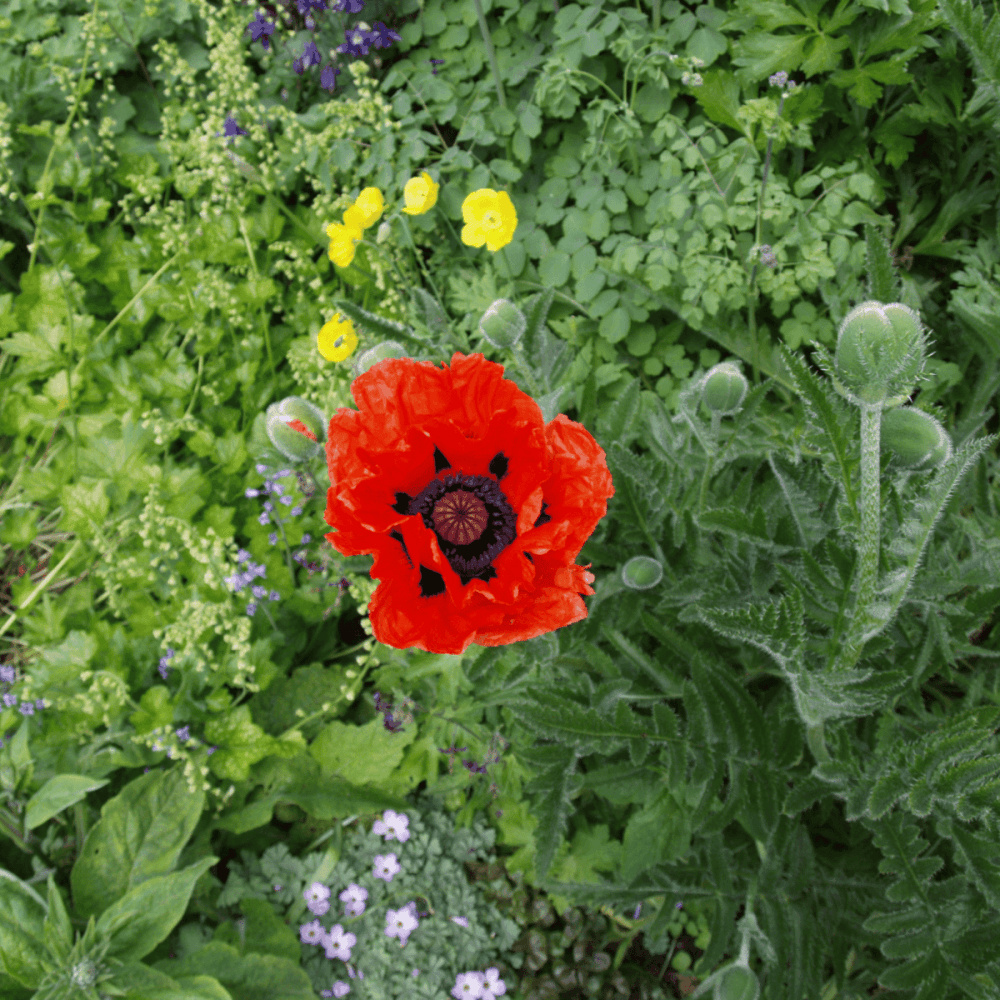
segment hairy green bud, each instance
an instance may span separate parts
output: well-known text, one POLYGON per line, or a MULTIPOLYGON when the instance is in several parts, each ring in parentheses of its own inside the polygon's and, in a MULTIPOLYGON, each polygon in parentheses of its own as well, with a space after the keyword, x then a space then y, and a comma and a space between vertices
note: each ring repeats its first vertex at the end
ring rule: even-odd
POLYGON ((650 557, 639 555, 627 561, 622 570, 622 582, 631 589, 640 590, 647 590, 657 585, 663 577, 663 569, 658 561, 650 557))
POLYGON ((282 455, 293 461, 304 461, 319 455, 323 450, 321 443, 326 440, 325 415, 315 405, 300 397, 290 396, 275 404, 271 404, 266 411, 266 430, 273 445, 282 455), (288 425, 296 420, 313 434, 317 441, 312 441, 298 429, 288 425))
POLYGON ((98 969, 94 962, 88 958, 84 958, 82 961, 73 966, 71 974, 71 982, 76 986, 82 988, 87 988, 93 985, 97 978, 98 973, 98 969))
POLYGON ((732 416, 739 411, 748 390, 748 382, 733 362, 726 361, 716 365, 705 376, 702 391, 702 401, 708 409, 723 416, 732 416))
POLYGON ((927 470, 943 464, 952 456, 952 442, 947 432, 940 422, 924 411, 911 407, 887 410, 882 414, 880 439, 883 451, 890 451, 901 468, 912 470, 927 470))
POLYGON ((720 976, 713 984, 714 1000, 757 1000, 760 993, 759 982, 754 972, 746 965, 734 964, 722 972, 720 976))
POLYGON ((380 361, 391 358, 403 358, 408 356, 404 347, 396 341, 387 340, 367 350, 361 354, 354 366, 355 377, 362 375, 380 361))
POLYGON ((498 349, 508 349, 517 344, 526 330, 526 318, 520 309, 513 303, 506 299, 501 298, 494 301, 482 316, 479 325, 479 332, 489 344, 498 349))
POLYGON ((918 315, 910 308, 900 303, 885 304, 872 300, 861 303, 847 314, 839 330, 834 362, 834 388, 856 406, 882 404, 885 408, 897 406, 909 396, 923 371, 926 360, 926 335, 918 315))

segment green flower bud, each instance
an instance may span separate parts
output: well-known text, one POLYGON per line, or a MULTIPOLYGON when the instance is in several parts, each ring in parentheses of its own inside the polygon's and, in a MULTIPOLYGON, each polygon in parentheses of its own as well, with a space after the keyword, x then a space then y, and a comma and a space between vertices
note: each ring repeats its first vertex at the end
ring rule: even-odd
POLYGON ((392 224, 387 220, 381 223, 377 232, 376 239, 377 244, 382 244, 390 237, 392 230, 392 224))
POLYGON ((754 972, 748 967, 744 965, 734 964, 722 972, 713 984, 713 992, 714 1000, 757 1000, 760 993, 759 982, 754 972))
POLYGON ((305 461, 322 453, 323 449, 320 442, 325 440, 324 414, 317 407, 300 397, 292 396, 268 407, 266 414, 266 430, 273 446, 284 456, 294 462, 305 461), (315 440, 311 440, 300 430, 288 425, 297 422, 312 434, 315 440))
POLYGON ((880 438, 883 451, 892 452, 895 460, 902 468, 912 470, 927 470, 943 464, 952 456, 952 443, 948 433, 938 420, 924 411, 912 407, 889 409, 882 413, 880 438))
POLYGON ((500 298, 494 301, 482 316, 479 325, 479 332, 488 343, 498 349, 510 348, 517 344, 526 330, 526 318, 519 308, 508 300, 500 298))
POLYGON ((918 315, 910 308, 900 303, 885 304, 875 301, 865 301, 849 312, 839 330, 834 362, 836 390, 855 405, 878 404, 889 406, 897 405, 910 395, 924 368, 926 357, 926 336, 918 315))
POLYGON ((705 375, 702 391, 702 401, 708 409, 723 416, 731 416, 738 412, 748 390, 748 382, 734 363, 727 361, 716 365, 705 375))
POLYGON ((71 982, 76 986, 80 988, 87 988, 93 985, 97 977, 98 970, 94 962, 88 958, 84 958, 82 961, 73 966, 71 974, 71 982))
POLYGON ((402 358, 407 357, 406 351, 401 344, 395 341, 389 340, 367 350, 361 354, 354 366, 355 378, 366 372, 377 363, 388 358, 402 358))
POLYGON ((663 569, 659 562, 652 558, 645 556, 636 556, 626 562, 622 570, 622 580, 625 586, 637 590, 646 590, 656 586, 663 577, 663 569))

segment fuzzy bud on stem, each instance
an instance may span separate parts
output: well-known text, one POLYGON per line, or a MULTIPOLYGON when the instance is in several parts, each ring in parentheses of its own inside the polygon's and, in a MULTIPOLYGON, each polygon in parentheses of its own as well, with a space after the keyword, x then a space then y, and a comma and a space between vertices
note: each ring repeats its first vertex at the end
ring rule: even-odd
POLYGON ((926 360, 926 336, 918 315, 910 308, 900 303, 885 304, 872 300, 861 303, 847 314, 839 330, 834 363, 834 388, 856 406, 879 404, 886 408, 900 405, 910 394, 923 371, 926 360))

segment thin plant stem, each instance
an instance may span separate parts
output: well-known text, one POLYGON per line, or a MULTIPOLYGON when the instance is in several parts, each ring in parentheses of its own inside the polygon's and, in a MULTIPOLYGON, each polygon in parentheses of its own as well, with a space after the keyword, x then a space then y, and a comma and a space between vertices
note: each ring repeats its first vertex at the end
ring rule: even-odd
MULTIPOLYGON (((752 364, 752 379, 755 384, 759 383, 760 378, 758 368, 758 344, 755 308, 757 292, 755 288, 755 277, 758 264, 755 259, 750 275, 748 288, 749 298, 749 327, 753 351, 752 364)), ((761 244, 763 200, 771 161, 774 131, 772 130, 768 140, 760 193, 758 203, 755 238, 755 245, 758 249, 761 244)), ((781 116, 786 92, 782 89, 775 125, 781 116)))
MULTIPOLYGON (((34 265, 39 244, 39 240, 46 207, 46 187, 50 168, 55 153, 68 135, 73 121, 80 107, 92 40, 88 37, 85 49, 83 62, 71 112, 66 122, 55 129, 53 140, 38 188, 43 198, 37 219, 35 231, 31 246, 29 262, 27 270, 30 273, 34 265)), ((92 16, 96 21, 97 0, 94 0, 92 16)))
MULTIPOLYGON (((256 279, 259 279, 259 274, 256 263, 253 250, 244 219, 241 215, 238 220, 238 224, 245 243, 252 270, 256 279)), ((263 306, 261 306, 261 312, 260 316, 263 328, 264 336, 272 375, 276 374, 269 332, 269 326, 263 314, 263 306)))
POLYGON ((492 42, 489 28, 487 24, 480 0, 474 0, 475 7, 480 29, 486 49, 492 73, 498 94, 500 105, 503 109, 507 107, 495 51, 492 42))

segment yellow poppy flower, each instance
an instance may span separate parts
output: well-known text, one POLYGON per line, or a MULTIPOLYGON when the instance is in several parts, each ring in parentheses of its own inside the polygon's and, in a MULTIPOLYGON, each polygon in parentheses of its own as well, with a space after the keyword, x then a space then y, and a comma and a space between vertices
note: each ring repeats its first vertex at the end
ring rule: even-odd
POLYGON ((427 172, 422 172, 421 176, 412 178, 404 185, 404 194, 405 206, 402 211, 411 215, 417 215, 426 213, 436 204, 439 187, 433 180, 427 172))
POLYGON ((348 217, 357 218, 364 229, 368 228, 378 221, 384 211, 384 200, 381 191, 376 187, 367 187, 362 190, 355 202, 344 214, 345 224, 349 224, 348 217), (353 212, 356 208, 360 214, 353 212))
POLYGON ((464 244, 474 247, 481 247, 485 242, 490 252, 495 252, 510 243, 517 224, 516 211, 509 197, 505 191, 496 192, 491 189, 480 189, 467 196, 462 205, 463 219, 465 223, 461 232, 461 239, 464 244))
POLYGON ((322 356, 328 361, 334 362, 343 360, 352 354, 358 345, 358 338, 350 318, 342 318, 339 312, 322 327, 318 334, 318 348, 322 356))
POLYGON ((361 228, 354 226, 349 226, 338 223, 332 223, 326 228, 326 233, 330 238, 329 257, 338 267, 348 267, 353 260, 356 250, 356 242, 364 238, 361 228))

